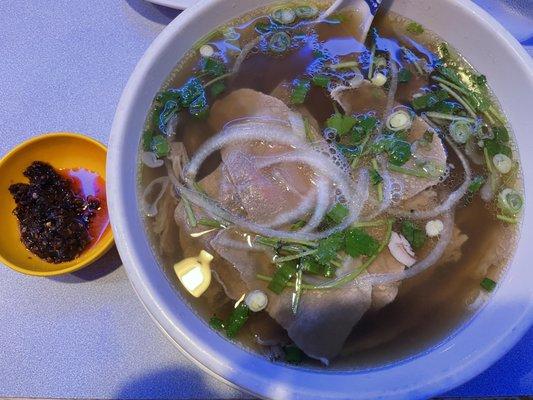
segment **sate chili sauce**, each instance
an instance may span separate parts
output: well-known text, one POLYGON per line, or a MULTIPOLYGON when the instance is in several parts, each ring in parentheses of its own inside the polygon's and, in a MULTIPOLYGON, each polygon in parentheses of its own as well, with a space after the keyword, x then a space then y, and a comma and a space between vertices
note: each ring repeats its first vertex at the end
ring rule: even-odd
POLYGON ((13 213, 18 218, 22 243, 34 254, 47 262, 58 263, 70 261, 76 258, 86 249, 100 238, 109 224, 104 180, 97 174, 84 169, 56 170, 50 165, 36 160, 24 172, 24 176, 28 177, 29 183, 19 183, 11 185, 9 190, 16 203, 16 207, 13 213))

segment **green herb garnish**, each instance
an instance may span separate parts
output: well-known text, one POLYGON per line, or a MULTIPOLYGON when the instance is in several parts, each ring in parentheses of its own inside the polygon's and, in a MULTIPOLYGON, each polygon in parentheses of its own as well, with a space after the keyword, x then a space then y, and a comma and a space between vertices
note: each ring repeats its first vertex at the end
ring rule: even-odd
POLYGON ((449 99, 449 94, 444 90, 437 90, 437 91, 427 93, 427 94, 423 95, 413 98, 412 105, 414 109, 418 111, 430 109, 440 102, 449 99))
POLYGON ((225 64, 218 60, 214 58, 210 57, 211 58, 204 58, 202 61, 202 72, 210 76, 214 77, 218 77, 224 75, 227 71, 225 64))
POLYGON ((344 205, 340 203, 336 203, 328 212, 325 216, 334 223, 336 224, 340 224, 346 217, 349 213, 349 212, 348 208, 344 205))
POLYGON ((209 324, 211 328, 221 331, 225 329, 225 324, 223 320, 215 316, 210 319, 209 324))
POLYGON ((295 275, 297 271, 298 263, 296 260, 292 260, 283 263, 280 265, 274 274, 272 280, 268 286, 270 290, 279 295, 284 290, 288 283, 295 275))
POLYGON ((332 79, 324 75, 317 75, 312 78, 312 83, 316 86, 324 88, 327 88, 331 80, 332 79))
POLYGON ((482 288, 489 292, 493 292, 497 285, 497 283, 496 282, 489 278, 484 278, 481 282, 480 284, 482 288))
POLYGON ((346 253, 355 258, 361 256, 361 255, 370 256, 377 254, 379 247, 379 242, 371 236, 359 228, 354 228, 347 231, 345 237, 345 249, 346 253))
POLYGON ((166 137, 162 135, 155 135, 157 136, 153 136, 150 145, 150 149, 155 153, 158 158, 163 158, 167 156, 170 152, 170 146, 166 137))
POLYGON ((203 94, 205 94, 204 88, 201 82, 198 78, 190 78, 179 90, 181 104, 184 108, 188 108, 194 100, 195 100, 203 94))
POLYGON ((217 97, 221 94, 226 90, 226 84, 221 81, 217 81, 219 82, 215 82, 211 87, 211 94, 213 97, 217 97))
POLYGON ((468 187, 468 193, 472 195, 478 192, 484 184, 486 182, 486 178, 482 176, 477 176, 472 179, 472 180, 468 187))
POLYGON ((329 264, 336 257, 338 252, 343 248, 344 244, 344 232, 339 232, 334 234, 333 234, 326 238, 321 240, 318 245, 316 253, 313 255, 316 261, 323 265, 329 264))
POLYGON ((300 80, 295 81, 291 97, 291 103, 296 105, 300 105, 304 103, 309 92, 311 87, 311 85, 309 81, 305 79, 300 80))
POLYGON ((328 128, 335 129, 338 135, 342 136, 350 132, 357 122, 356 118, 346 115, 341 114, 340 112, 337 112, 326 121, 326 125, 328 128))
POLYGON ((410 33, 417 35, 421 34, 424 32, 424 28, 420 24, 415 22, 412 22, 407 25, 406 30, 410 33))
POLYGON ((401 233, 407 240, 411 245, 413 249, 417 250, 421 248, 425 243, 426 239, 426 235, 424 230, 419 227, 418 225, 411 221, 403 221, 401 227, 401 233))
POLYGON ((243 301, 234 309, 228 318, 225 324, 225 331, 228 338, 235 338, 239 332, 245 324, 249 317, 251 312, 245 302, 243 301))

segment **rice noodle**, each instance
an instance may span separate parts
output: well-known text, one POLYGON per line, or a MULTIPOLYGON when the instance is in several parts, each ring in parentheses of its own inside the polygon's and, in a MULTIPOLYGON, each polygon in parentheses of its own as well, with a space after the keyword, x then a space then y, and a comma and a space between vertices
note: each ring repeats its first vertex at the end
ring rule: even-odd
POLYGON ((145 215, 149 217, 155 217, 158 213, 158 205, 168 187, 169 183, 169 177, 161 177, 152 181, 145 189, 142 196, 142 208, 145 215), (159 189, 157 192, 156 190, 159 185, 159 189))
POLYGON ((448 246, 453 236, 454 220, 453 213, 447 213, 443 215, 443 220, 444 228, 436 245, 426 258, 416 263, 410 268, 400 273, 386 274, 373 274, 367 275, 358 280, 358 282, 369 282, 371 285, 376 286, 384 285, 400 281, 414 277, 433 265, 440 259, 448 246))
POLYGON ((446 141, 455 152, 459 158, 463 166, 465 173, 465 179, 463 183, 456 191, 452 192, 446 200, 438 206, 429 210, 422 211, 414 210, 391 210, 391 214, 398 217, 417 219, 426 219, 433 218, 441 214, 452 210, 465 195, 467 192, 472 179, 472 173, 468 161, 456 145, 446 136, 446 141))

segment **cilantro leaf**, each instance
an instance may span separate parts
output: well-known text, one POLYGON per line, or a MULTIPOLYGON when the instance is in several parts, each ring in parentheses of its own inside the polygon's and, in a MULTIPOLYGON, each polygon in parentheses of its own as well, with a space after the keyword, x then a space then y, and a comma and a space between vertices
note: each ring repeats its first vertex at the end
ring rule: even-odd
POLYGON ((417 250, 421 248, 424 244, 426 240, 426 235, 424 231, 417 225, 411 221, 403 221, 401 228, 402 235, 406 238, 413 248, 413 249, 417 250))
POLYGON ((202 71, 213 77, 218 77, 224 75, 227 71, 226 66, 221 62, 214 58, 210 57, 202 59, 202 71))
POLYGON ((181 103, 182 107, 188 108, 194 100, 195 100, 203 94, 205 94, 204 88, 201 82, 198 78, 191 78, 181 87, 179 91, 181 103))
POLYGON ((327 88, 331 80, 329 77, 322 75, 317 75, 312 78, 313 85, 324 88, 327 88))
POLYGON ((326 265, 335 258, 338 252, 343 248, 344 242, 344 232, 338 232, 320 241, 318 246, 317 251, 314 255, 315 260, 321 264, 326 265))
POLYGON ((427 93, 427 94, 413 98, 412 103, 413 108, 417 111, 423 110, 430 109, 440 102, 449 99, 449 94, 444 90, 438 90, 436 91, 427 93))
POLYGON ((498 141, 502 143, 506 143, 509 142, 510 138, 508 130, 503 126, 493 127, 494 138, 498 141))
POLYGON ((476 176, 475 179, 474 177, 468 187, 468 193, 470 194, 474 194, 478 192, 486 181, 485 177, 481 176, 476 176))
POLYGON ((340 203, 336 203, 329 211, 325 216, 336 224, 340 224, 346 217, 349 213, 348 208, 344 205, 340 203))
POLYGON ((311 83, 307 80, 304 79, 300 80, 295 80, 293 90, 291 96, 291 103, 296 105, 300 105, 304 103, 309 92, 311 88, 311 83))
POLYGON ((509 157, 510 158, 512 158, 512 152, 511 148, 497 140, 498 139, 488 139, 484 141, 484 145, 487 150, 490 157, 494 157, 494 155, 499 154, 503 154, 509 157))
POLYGON ((346 253, 355 258, 362 255, 368 256, 372 256, 378 253, 379 246, 379 242, 361 229, 357 228, 353 228, 346 232, 345 241, 345 249, 346 253))
POLYGON ((412 155, 411 148, 411 144, 405 141, 397 139, 390 143, 387 149, 387 153, 389 154, 389 162, 394 165, 399 166, 403 165, 410 159, 412 155))
POLYGON ((295 275, 297 271, 298 264, 296 260, 291 260, 293 261, 288 261, 281 264, 274 274, 271 281, 267 287, 276 294, 280 294, 284 290, 288 283, 295 275))
POLYGON ((350 132, 357 122, 356 118, 338 113, 336 113, 326 121, 326 126, 336 130, 338 135, 342 136, 350 132))
POLYGON ((220 81, 214 83, 211 88, 211 95, 214 97, 216 97, 223 93, 226 89, 226 85, 222 82, 220 81))

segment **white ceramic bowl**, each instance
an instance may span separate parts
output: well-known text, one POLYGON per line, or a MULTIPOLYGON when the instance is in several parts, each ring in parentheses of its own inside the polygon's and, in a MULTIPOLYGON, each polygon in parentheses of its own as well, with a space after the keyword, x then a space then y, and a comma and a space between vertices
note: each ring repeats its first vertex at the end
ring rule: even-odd
POLYGON ((451 338, 419 355, 395 364, 369 370, 346 372, 324 372, 294 368, 272 363, 233 344, 208 328, 178 296, 163 274, 152 253, 139 216, 136 194, 137 148, 146 115, 154 96, 181 56, 198 40, 217 26, 246 11, 271 2, 267 0, 204 0, 184 12, 161 33, 139 63, 127 85, 117 110, 110 140, 107 177, 110 212, 116 243, 133 286, 153 319, 177 346, 204 369, 227 382, 258 396, 277 399, 354 398, 425 398, 448 390, 470 379, 491 365, 515 344, 531 324, 533 315, 533 270, 531 263, 533 256, 533 218, 529 202, 533 195, 533 159, 530 155, 533 146, 533 66, 530 58, 514 39, 490 16, 469 0, 393 0, 391 7, 393 11, 408 16, 434 31, 458 49, 480 71, 486 74, 516 133, 525 173, 526 212, 521 241, 511 267, 486 306, 451 338))

